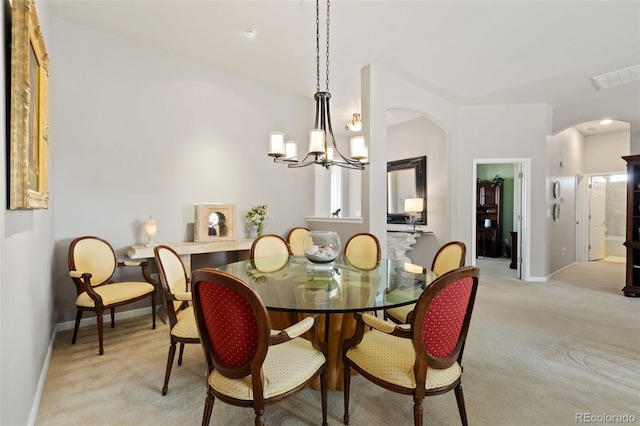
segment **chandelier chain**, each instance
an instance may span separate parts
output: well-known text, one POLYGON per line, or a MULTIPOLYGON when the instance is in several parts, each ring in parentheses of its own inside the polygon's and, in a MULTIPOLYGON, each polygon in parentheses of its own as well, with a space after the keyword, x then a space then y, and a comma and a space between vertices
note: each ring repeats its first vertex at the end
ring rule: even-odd
POLYGON ((319 1, 316 1, 316 83, 317 81, 316 88, 316 92, 320 92, 320 47, 319 24, 319 1))
POLYGON ((330 0, 327 0, 326 24, 326 92, 329 92, 329 64, 330 60, 329 59, 330 53, 329 49, 330 45, 330 29, 329 31, 330 25, 330 0))

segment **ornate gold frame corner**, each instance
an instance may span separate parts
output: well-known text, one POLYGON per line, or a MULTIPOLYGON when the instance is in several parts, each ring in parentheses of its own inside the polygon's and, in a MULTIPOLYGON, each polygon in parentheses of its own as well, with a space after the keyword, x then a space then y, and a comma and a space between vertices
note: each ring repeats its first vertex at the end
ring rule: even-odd
POLYGON ((10 118, 10 174, 9 209, 47 209, 49 200, 48 177, 49 128, 48 113, 48 95, 49 59, 33 0, 14 0, 12 4, 11 39, 11 95, 10 118))

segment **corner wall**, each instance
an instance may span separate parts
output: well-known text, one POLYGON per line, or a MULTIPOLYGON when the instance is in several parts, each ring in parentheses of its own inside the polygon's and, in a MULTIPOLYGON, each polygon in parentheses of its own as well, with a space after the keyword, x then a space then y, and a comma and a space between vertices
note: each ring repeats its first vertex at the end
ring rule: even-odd
MULTIPOLYGON (((54 208, 56 192, 55 183, 50 176, 49 185, 51 196, 48 210, 7 210, 6 195, 7 182, 6 157, 8 151, 0 150, 0 161, 2 169, 0 176, 0 191, 2 202, 0 212, 0 425, 22 425, 35 421, 34 403, 40 381, 45 379, 41 375, 47 359, 49 346, 55 326, 54 300, 51 271, 54 241, 54 208)), ((49 6, 47 2, 36 2, 36 10, 47 49, 50 53, 53 46, 49 6)), ((9 41, 4 31, 2 35, 3 57, 5 65, 10 62, 9 41)), ((9 6, 4 1, 0 20, 8 25, 11 19, 9 6)), ((10 77, 8 66, 1 70, 3 99, 6 99, 5 84, 10 77)), ((3 135, 8 129, 6 105, 1 103, 3 135)), ((55 174, 55 164, 49 154, 49 175, 55 174)), ((52 137, 51 147, 57 142, 52 137)))

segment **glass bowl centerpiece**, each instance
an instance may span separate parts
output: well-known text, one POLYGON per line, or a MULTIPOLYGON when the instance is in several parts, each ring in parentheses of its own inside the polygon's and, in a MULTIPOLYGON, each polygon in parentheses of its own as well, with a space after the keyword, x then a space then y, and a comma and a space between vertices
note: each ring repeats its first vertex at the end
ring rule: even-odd
POLYGON ((306 258, 315 263, 326 263, 334 261, 340 254, 341 250, 341 242, 337 233, 333 231, 310 231, 305 235, 303 242, 304 254, 306 258))

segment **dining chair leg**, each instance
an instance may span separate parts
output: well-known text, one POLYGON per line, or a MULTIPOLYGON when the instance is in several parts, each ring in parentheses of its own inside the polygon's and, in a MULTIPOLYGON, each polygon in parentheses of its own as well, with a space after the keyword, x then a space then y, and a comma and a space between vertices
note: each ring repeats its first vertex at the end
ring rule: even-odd
POLYGON ((99 347, 99 355, 103 355, 104 352, 103 347, 103 314, 102 310, 100 310, 96 312, 96 318, 98 331, 99 347))
POLYGON ((325 367, 321 374, 320 378, 321 384, 321 392, 322 414, 323 418, 322 425, 324 426, 328 426, 327 419, 327 404, 328 400, 327 389, 327 372, 325 367))
MULTIPOLYGON (((180 348, 178 361, 178 365, 180 366, 182 365, 183 353, 184 352, 185 344, 184 343, 180 343, 180 348)), ((175 346, 174 348, 174 353, 175 351, 175 346)))
POLYGON ((77 311, 74 329, 74 331, 71 343, 74 344, 76 343, 77 336, 83 312, 80 308, 77 311))
POLYGON ((176 342, 172 339, 170 344, 167 362, 165 375, 164 384, 162 390, 163 397, 168 391, 168 385, 171 372, 176 349, 176 342))
POLYGON ((462 387, 460 382, 454 389, 460 416, 462 425, 467 426, 468 424, 464 400, 463 392, 462 387))
POLYGON ((207 396, 205 400, 205 404, 202 422, 202 426, 207 426, 209 425, 213 407, 215 400, 214 396, 210 387, 209 385, 208 387, 208 391, 207 396))
POLYGON ((115 308, 110 308, 111 320, 111 328, 115 328, 115 308))
POLYGON ((423 410, 422 399, 420 399, 416 397, 414 397, 414 426, 422 426, 423 422, 423 410))
POLYGON ((343 385, 344 389, 343 391, 344 403, 344 410, 343 423, 348 426, 349 422, 349 403, 350 387, 350 383, 351 373, 350 368, 346 362, 344 365, 344 381, 343 385))
POLYGON ((156 295, 155 290, 152 294, 151 299, 152 320, 152 329, 155 330, 156 328, 156 295))
POLYGON ((264 426, 264 409, 255 409, 256 417, 254 422, 256 426, 264 426))

